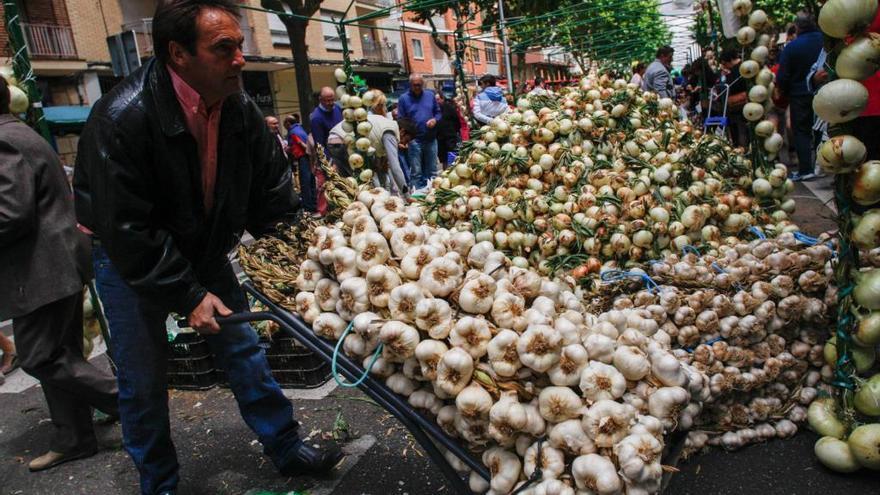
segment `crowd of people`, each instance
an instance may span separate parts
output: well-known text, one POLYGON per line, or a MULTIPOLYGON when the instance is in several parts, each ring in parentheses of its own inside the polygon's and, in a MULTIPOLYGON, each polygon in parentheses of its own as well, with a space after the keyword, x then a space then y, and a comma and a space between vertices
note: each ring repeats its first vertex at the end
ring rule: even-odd
MULTIPOLYGON (((424 189, 438 172, 450 166, 457 154, 458 145, 469 138, 469 123, 452 96, 426 87, 423 76, 415 73, 409 77, 409 89, 401 95, 396 103, 389 105, 387 97, 380 89, 369 89, 373 96, 367 117, 372 129, 368 136, 375 151, 372 167, 374 184, 405 198, 424 189)), ((316 216, 323 216, 327 210, 327 203, 322 193, 325 176, 318 159, 318 148, 323 149, 325 157, 341 176, 351 176, 357 172, 350 164, 342 108, 332 87, 324 87, 315 96, 317 105, 308 118, 308 132, 299 113, 288 114, 281 121, 275 116, 265 117, 266 125, 275 137, 280 151, 294 172, 304 211, 316 216)), ((498 86, 496 76, 484 75, 478 81, 478 91, 470 102, 472 115, 478 125, 486 124, 513 109, 511 95, 498 86)), ((541 77, 537 77, 529 91, 530 95, 546 95, 550 93, 541 77)))
MULTIPOLYGON (((792 25, 771 44, 766 64, 776 76, 774 89, 771 95, 772 105, 766 117, 775 123, 785 142, 778 159, 788 166, 792 181, 809 181, 823 174, 816 166, 816 150, 827 138, 827 125, 815 116, 812 109, 812 100, 819 88, 830 79, 823 44, 823 36, 811 15, 800 13, 792 25)), ((722 128, 735 146, 749 146, 749 125, 741 111, 748 101, 749 82, 739 73, 743 53, 739 47, 724 48, 717 56, 714 49, 705 47, 700 57, 678 70, 672 68, 673 49, 667 45, 657 50, 655 60, 647 65, 641 62, 633 64, 630 82, 661 96, 676 99, 683 115, 701 126, 710 117, 724 117, 722 128)), ((868 159, 880 159, 880 75, 876 74, 862 82, 869 92, 869 103, 854 127, 854 134, 868 147, 868 159)), ((880 32, 880 14, 868 31, 880 32)))

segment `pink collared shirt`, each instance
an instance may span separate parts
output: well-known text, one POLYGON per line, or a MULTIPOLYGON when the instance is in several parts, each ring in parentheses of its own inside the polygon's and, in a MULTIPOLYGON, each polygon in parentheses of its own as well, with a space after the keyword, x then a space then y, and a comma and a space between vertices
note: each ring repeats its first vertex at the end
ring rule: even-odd
POLYGON ((188 129, 196 141, 201 165, 202 190, 204 195, 204 204, 206 211, 211 211, 213 204, 217 170, 217 162, 220 118, 223 101, 215 103, 211 108, 207 108, 200 94, 185 82, 175 71, 168 67, 176 97, 182 109, 188 129))

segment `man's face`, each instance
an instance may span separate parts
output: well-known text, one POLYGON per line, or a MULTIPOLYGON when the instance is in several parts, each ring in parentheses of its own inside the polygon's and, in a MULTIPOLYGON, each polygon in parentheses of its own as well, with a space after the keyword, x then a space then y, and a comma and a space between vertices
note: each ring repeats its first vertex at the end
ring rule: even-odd
POLYGON ((267 117, 265 120, 268 127, 272 133, 278 133, 279 131, 279 123, 277 119, 278 118, 271 117, 267 117))
POLYGON ((406 146, 412 139, 412 137, 408 132, 401 130, 400 133, 400 138, 399 143, 402 145, 406 146))
POLYGON ((329 91, 323 90, 319 97, 319 101, 322 106, 326 108, 330 108, 334 105, 336 96, 333 91, 329 91))
POLYGON ((670 65, 673 59, 673 54, 668 54, 661 57, 661 59, 662 63, 666 65, 670 65))
POLYGON ((424 88, 424 82, 422 78, 418 78, 411 81, 411 90, 413 94, 417 96, 421 94, 424 88))
POLYGON ((196 22, 196 26, 198 35, 194 54, 189 53, 185 48, 172 42, 171 57, 180 70, 182 76, 202 97, 209 105, 241 91, 241 73, 245 63, 241 48, 244 40, 238 21, 233 15, 220 9, 206 8, 201 10, 196 22))

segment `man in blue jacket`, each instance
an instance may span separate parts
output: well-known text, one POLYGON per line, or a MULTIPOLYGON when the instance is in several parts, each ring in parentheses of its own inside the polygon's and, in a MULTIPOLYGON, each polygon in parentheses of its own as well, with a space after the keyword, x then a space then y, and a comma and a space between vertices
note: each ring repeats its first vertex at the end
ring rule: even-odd
POLYGON ((433 91, 424 89, 424 81, 421 75, 413 73, 410 77, 410 89, 399 98, 398 105, 398 118, 408 118, 414 121, 417 126, 416 139, 409 143, 407 157, 410 167, 411 190, 424 187, 436 173, 437 153, 436 124, 441 118, 441 111, 433 91))
POLYGON ((809 180, 814 178, 813 137, 813 128, 814 116, 812 108, 813 96, 807 85, 807 75, 820 54, 823 44, 823 37, 812 18, 802 14, 796 21, 797 38, 785 46, 780 56, 779 67, 776 80, 776 87, 780 95, 788 98, 790 106, 791 122, 798 161, 798 172, 791 175, 793 180, 809 180))

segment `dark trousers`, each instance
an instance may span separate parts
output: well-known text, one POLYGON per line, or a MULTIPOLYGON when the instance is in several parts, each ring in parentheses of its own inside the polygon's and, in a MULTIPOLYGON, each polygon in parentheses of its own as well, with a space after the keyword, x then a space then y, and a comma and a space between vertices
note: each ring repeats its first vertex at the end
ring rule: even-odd
POLYGON ((448 153, 457 151, 457 139, 454 137, 443 138, 445 137, 438 137, 437 143, 438 149, 438 158, 444 169, 449 166, 448 153))
POLYGON ((790 102, 790 116, 795 149, 798 160, 798 170, 801 175, 809 174, 814 172, 814 132, 812 128, 814 123, 814 114, 812 108, 813 95, 806 95, 804 96, 791 96, 789 100, 790 102))
POLYGON ((98 448, 92 422, 92 407, 114 416, 118 413, 116 380, 112 375, 93 366, 83 356, 83 293, 78 293, 43 306, 29 314, 13 319, 15 342, 22 369, 41 383, 55 431, 50 442, 50 450, 61 453, 76 452, 98 448))
MULTIPOLYGON (((98 292, 103 304, 110 331, 112 355, 118 366, 119 398, 124 447, 132 458, 140 474, 141 492, 145 495, 173 493, 179 480, 177 456, 171 438, 166 375, 168 347, 165 322, 169 313, 140 298, 124 281, 110 261, 104 248, 96 244, 93 248, 93 258, 98 292)), ((205 336, 219 366, 227 372, 230 387, 236 399, 243 419, 255 433, 275 465, 280 468, 292 461, 293 451, 300 443, 291 405, 272 376, 263 350, 258 344, 257 334, 247 323, 223 325, 219 334, 205 336)), ((206 288, 222 300, 234 312, 246 311, 249 305, 230 266, 220 269, 211 280, 202 281, 206 288)))
POLYGON ((328 144, 327 151, 332 163, 336 168, 339 174, 344 177, 349 177, 353 176, 353 172, 348 162, 348 153, 347 146, 343 144, 334 143, 336 144, 328 144))
POLYGON ((749 143, 748 122, 742 114, 742 107, 734 110, 728 109, 728 124, 731 137, 731 141, 735 146, 742 147, 748 147, 749 143))
POLYGON ((867 151, 867 160, 876 160, 880 159, 880 116, 869 116, 865 117, 860 117, 852 122, 852 126, 853 136, 857 138, 865 144, 867 151))
POLYGON ((312 173, 308 156, 306 155, 294 160, 297 164, 299 175, 300 193, 303 204, 303 208, 307 211, 312 212, 317 212, 317 190, 315 177, 312 173))

